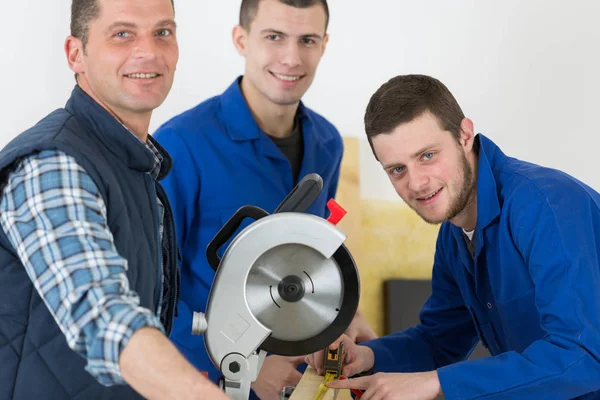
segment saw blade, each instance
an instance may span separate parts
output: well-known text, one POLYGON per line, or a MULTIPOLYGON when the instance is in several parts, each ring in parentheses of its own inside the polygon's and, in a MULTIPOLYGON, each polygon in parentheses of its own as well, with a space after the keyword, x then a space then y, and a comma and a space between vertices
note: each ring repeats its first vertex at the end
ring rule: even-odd
POLYGON ((333 258, 327 259, 314 249, 298 244, 286 244, 269 250, 262 255, 250 269, 245 289, 248 306, 257 319, 271 330, 273 338, 286 341, 301 341, 316 336, 332 324, 339 312, 343 299, 343 288, 342 277, 339 266, 333 258))
POLYGON ((247 304, 254 316, 272 332, 261 344, 260 348, 270 353, 287 356, 296 356, 310 354, 325 348, 340 336, 350 324, 358 307, 360 288, 357 268, 347 248, 342 244, 328 260, 311 248, 293 244, 279 246, 268 251, 251 268, 244 287, 247 304), (277 295, 286 302, 279 304, 277 295))

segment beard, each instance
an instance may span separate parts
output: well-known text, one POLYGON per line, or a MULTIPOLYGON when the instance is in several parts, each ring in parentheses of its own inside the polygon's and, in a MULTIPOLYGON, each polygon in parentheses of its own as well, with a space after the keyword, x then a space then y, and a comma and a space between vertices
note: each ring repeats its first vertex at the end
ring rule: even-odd
POLYGON ((440 219, 434 219, 428 218, 417 211, 417 212, 426 223, 437 225, 454 218, 463 212, 471 202, 476 189, 476 181, 473 170, 462 150, 460 153, 461 157, 460 164, 461 174, 463 178, 462 185, 458 193, 454 198, 450 199, 450 203, 447 213, 440 219))

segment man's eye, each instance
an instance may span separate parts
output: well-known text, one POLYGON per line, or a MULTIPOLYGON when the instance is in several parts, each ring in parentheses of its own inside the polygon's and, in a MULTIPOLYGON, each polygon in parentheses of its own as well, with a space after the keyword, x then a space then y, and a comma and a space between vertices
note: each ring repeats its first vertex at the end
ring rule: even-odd
POLYGON ((428 152, 423 155, 423 159, 426 160, 430 160, 432 157, 433 159, 434 153, 432 152, 428 152))
POLYGON ((396 175, 400 174, 404 171, 404 167, 395 167, 390 170, 390 172, 392 175, 396 175))
POLYGON ((168 29, 161 29, 163 30, 159 30, 158 33, 159 36, 169 36, 173 33, 168 29))
POLYGON ((281 39, 281 36, 276 34, 272 34, 267 36, 267 39, 273 41, 277 41, 281 39))
POLYGON ((123 38, 126 38, 130 36, 130 33, 125 31, 120 31, 122 32, 117 32, 115 35, 115 36, 123 38))
POLYGON ((302 38, 302 42, 305 44, 310 45, 315 44, 315 41, 312 39, 308 38, 304 38, 303 40, 302 38))

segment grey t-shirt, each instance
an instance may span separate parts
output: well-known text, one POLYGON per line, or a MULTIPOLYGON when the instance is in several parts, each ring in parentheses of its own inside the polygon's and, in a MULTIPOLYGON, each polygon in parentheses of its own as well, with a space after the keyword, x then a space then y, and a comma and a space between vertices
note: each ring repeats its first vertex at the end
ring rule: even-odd
POLYGON ((474 261, 475 257, 475 248, 474 231, 468 232, 467 234, 467 232, 463 230, 462 234, 465 241, 468 249, 474 261))
POLYGON ((286 157, 290 163, 292 171, 293 181, 295 184, 298 180, 298 176, 302 164, 304 149, 302 130, 302 125, 300 119, 296 117, 294 125, 294 128, 290 136, 283 138, 278 138, 271 136, 270 137, 280 150, 286 157))

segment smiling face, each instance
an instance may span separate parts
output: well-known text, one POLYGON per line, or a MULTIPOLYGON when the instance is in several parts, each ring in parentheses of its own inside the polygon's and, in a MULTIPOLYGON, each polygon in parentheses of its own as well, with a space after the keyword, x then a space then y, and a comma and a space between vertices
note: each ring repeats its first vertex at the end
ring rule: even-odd
POLYGON ((326 14, 322 4, 304 8, 298 8, 286 5, 276 0, 262 0, 248 30, 239 25, 234 28, 233 38, 237 51, 246 58, 245 72, 243 80, 244 93, 249 100, 276 105, 287 106, 297 104, 311 85, 327 43, 326 26, 326 14))
POLYGON ((437 224, 450 220, 456 225, 470 230, 476 219, 476 194, 475 157, 472 146, 473 142, 472 122, 465 118, 461 124, 461 137, 458 142, 451 133, 440 128, 437 118, 428 111, 409 122, 400 124, 390 133, 376 135, 372 139, 373 150, 384 169, 399 196, 428 223, 437 224))
POLYGON ((99 0, 100 11, 98 16, 88 24, 88 40, 84 48, 80 39, 69 36, 65 46, 71 69, 78 74, 78 85, 101 105, 122 120, 128 120, 140 118, 149 120, 152 111, 163 102, 171 88, 178 59, 178 48, 175 33, 174 11, 170 0, 99 0))

